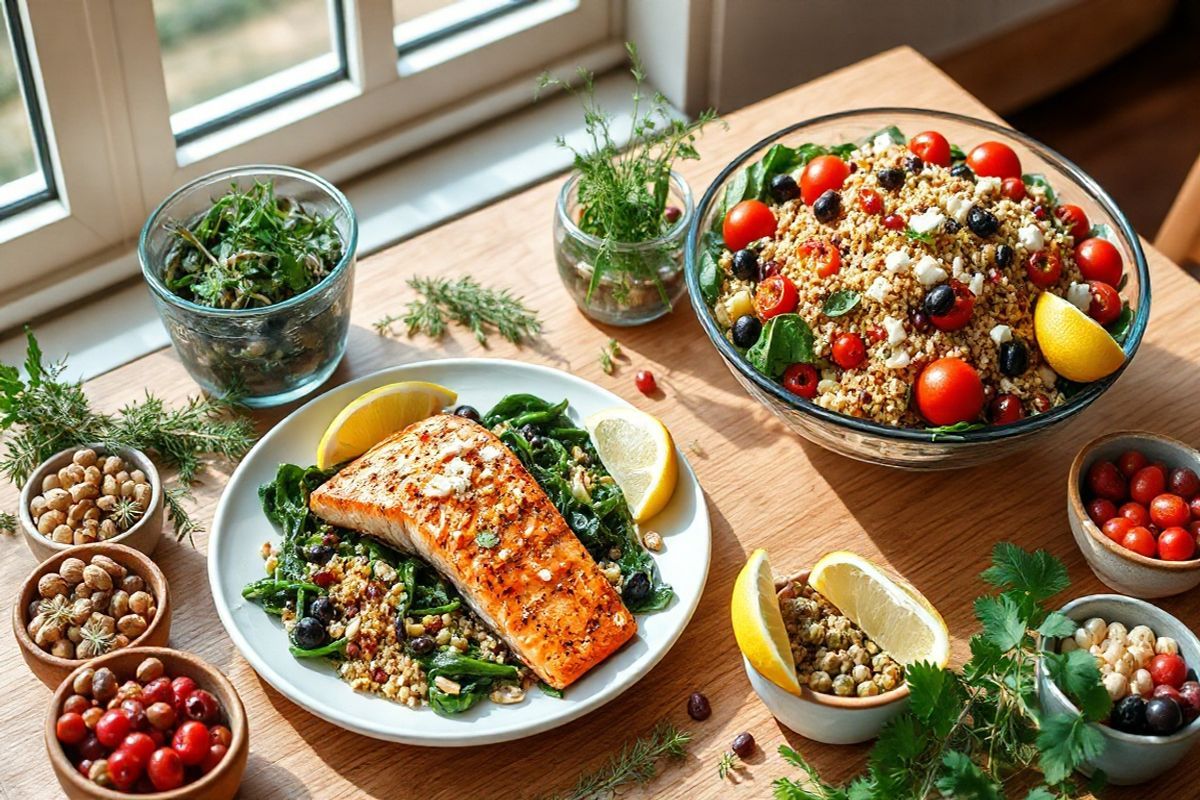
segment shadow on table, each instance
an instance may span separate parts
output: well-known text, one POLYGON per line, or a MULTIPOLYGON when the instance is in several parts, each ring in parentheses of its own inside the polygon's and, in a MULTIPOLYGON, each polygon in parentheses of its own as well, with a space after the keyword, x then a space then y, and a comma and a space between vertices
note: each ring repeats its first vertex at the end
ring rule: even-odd
POLYGON ((247 800, 308 800, 313 797, 304 781, 286 769, 251 752, 237 797, 247 800))

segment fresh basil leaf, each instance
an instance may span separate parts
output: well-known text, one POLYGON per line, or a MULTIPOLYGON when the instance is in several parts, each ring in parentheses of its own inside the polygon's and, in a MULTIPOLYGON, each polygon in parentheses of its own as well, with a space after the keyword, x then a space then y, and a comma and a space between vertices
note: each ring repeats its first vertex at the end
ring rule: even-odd
POLYGON ((822 145, 814 143, 804 143, 796 149, 797 162, 796 167, 805 166, 813 159, 821 155, 825 155, 830 153, 829 149, 822 145))
POLYGON ((966 153, 956 144, 950 144, 950 151, 952 163, 966 160, 966 153))
POLYGON ((1111 226, 1105 223, 1096 223, 1089 229, 1088 236, 1090 238, 1096 237, 1104 239, 1114 244, 1118 244, 1119 240, 1116 235, 1111 226))
POLYGON ((1128 336, 1131 326, 1133 318, 1133 314, 1128 302, 1129 301, 1125 301, 1120 314, 1116 320, 1109 325, 1106 329, 1117 343, 1123 345, 1128 336))
POLYGON ((747 359, 760 373, 777 380, 787 367, 797 363, 811 363, 814 359, 813 335, 808 325, 798 314, 790 313, 771 318, 766 324, 758 340, 746 353, 747 359))
POLYGON ((744 199, 746 199, 749 187, 749 177, 748 170, 742 170, 735 175, 733 179, 726 187, 723 209, 727 212, 744 199))
POLYGON ((1022 174, 1022 180, 1025 185, 1041 188, 1044 192, 1046 200, 1050 205, 1055 205, 1057 201, 1055 192, 1048 181, 1046 180, 1045 176, 1039 173, 1022 174))
POLYGON ((800 164, 800 157, 797 150, 781 144, 776 144, 771 147, 760 161, 751 166, 748 170, 748 179, 747 196, 765 200, 772 179, 777 175, 790 172, 800 164))
POLYGON ((853 152, 858 148, 857 144, 850 142, 849 142, 833 146, 829 148, 829 153, 845 160, 853 152))
POLYGON ((490 549, 498 545, 499 541, 499 537, 496 532, 488 530, 478 531, 475 537, 476 545, 481 548, 490 549))
POLYGON ((931 232, 919 233, 911 228, 910 227, 905 229, 905 234, 910 240, 919 241, 928 244, 933 244, 933 236, 931 232))
POLYGON ((704 246, 701 253, 698 281, 702 295, 708 305, 712 306, 718 299, 724 276, 718 262, 718 255, 724 247, 719 236, 709 233, 704 236, 704 246))
POLYGON ((846 289, 832 292, 823 303, 822 311, 829 318, 839 317, 847 313, 857 306, 861 299, 861 295, 853 290, 846 289))
POLYGON ((886 134, 891 141, 895 144, 903 145, 907 143, 907 139, 897 126, 892 125, 875 132, 866 139, 872 143, 881 135, 886 134))

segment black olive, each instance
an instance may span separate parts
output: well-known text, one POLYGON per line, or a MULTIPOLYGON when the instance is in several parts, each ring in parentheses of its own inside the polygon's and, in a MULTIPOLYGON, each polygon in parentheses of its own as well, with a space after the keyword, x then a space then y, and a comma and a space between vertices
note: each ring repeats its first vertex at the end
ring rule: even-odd
POLYGON ((520 428, 520 432, 532 445, 534 439, 538 438, 540 432, 538 428, 531 424, 526 424, 520 428))
POLYGON ((967 225, 975 234, 983 238, 986 238, 994 234, 999 228, 999 221, 994 214, 987 210, 974 205, 967 214, 967 225))
POLYGON ((946 284, 940 284, 933 287, 925 296, 923 305, 926 315, 930 317, 942 316, 947 313, 953 308, 956 298, 953 288, 946 284))
POLYGON ((876 176, 879 183, 882 187, 889 190, 893 190, 897 189, 904 184, 905 178, 903 170, 893 168, 886 168, 877 171, 876 176))
POLYGON ((1002 267, 1007 267, 1013 262, 1014 252, 1012 247, 1006 244, 1001 244, 996 248, 995 257, 996 263, 1002 267))
POLYGON ((1000 344, 999 355, 999 364, 1001 372, 1007 376, 1014 377, 1021 375, 1027 370, 1029 362, 1027 348, 1018 338, 1000 344))
POLYGON ((435 646, 435 642, 433 638, 428 636, 423 635, 414 638, 409 642, 408 647, 411 652, 417 655, 423 655, 427 654, 433 650, 435 646))
POLYGON ((758 256, 754 251, 747 249, 740 249, 733 253, 731 266, 732 268, 732 274, 737 278, 743 280, 749 280, 757 274, 758 268, 758 256))
POLYGON ((298 648, 308 650, 317 648, 326 643, 327 634, 324 626, 316 619, 312 617, 303 617, 296 624, 292 633, 293 639, 298 648))
POLYGON ((651 587, 649 578, 644 572, 636 572, 625 583, 622 594, 624 599, 635 602, 643 599, 648 596, 651 587))
POLYGON ((1142 698, 1136 695, 1128 695, 1116 703, 1111 713, 1110 724, 1115 729, 1136 734, 1140 733, 1144 730, 1146 721, 1145 717, 1146 703, 1142 698))
POLYGON ((755 741, 753 736, 748 732, 743 732, 734 737, 731 748, 736 755, 743 759, 748 757, 753 754, 755 747, 755 741))
POLYGON ((735 345, 744 349, 751 347, 758 341, 762 330, 762 323, 755 317, 749 313, 738 318, 732 326, 732 338, 735 345))
POLYGON ((687 705, 687 710, 690 717, 697 721, 702 721, 707 719, 711 714, 711 706, 706 696, 698 692, 690 694, 687 705))
POLYGON ((764 262, 759 263, 757 278, 760 282, 773 275, 778 274, 780 267, 777 261, 769 260, 764 262))
POLYGON ((331 559, 334 554, 334 548, 324 544, 317 544, 306 549, 305 556, 306 560, 315 564, 324 565, 331 559))
POLYGON ((922 159, 915 155, 910 155, 904 159, 903 165, 909 172, 918 173, 922 171, 925 165, 922 159))
POLYGON ((946 233, 953 234, 959 231, 961 226, 955 219, 947 219, 942 227, 946 233))
POLYGON ((951 167, 950 172, 952 176, 963 178, 974 181, 975 175, 972 169, 964 162, 960 162, 951 167))
POLYGON ((813 211, 817 220, 823 223, 829 223, 835 220, 838 216, 841 210, 841 196, 836 190, 830 189, 820 195, 813 204, 813 211))
POLYGON ((769 186, 769 190, 772 197, 778 202, 782 203, 795 198, 799 196, 800 190, 795 180, 791 175, 785 173, 776 175, 771 180, 769 186))
POLYGON ((310 612, 311 616, 323 624, 328 624, 336 617, 336 609, 332 601, 327 596, 318 596, 312 603, 310 607, 310 612))
POLYGON ((1177 702, 1171 697, 1158 697, 1147 701, 1145 708, 1145 719, 1147 732, 1156 735, 1169 735, 1179 729, 1183 722, 1182 710, 1177 702))
POLYGON ((468 419, 477 422, 481 422, 481 416, 478 410, 471 406, 467 405, 459 405, 453 411, 454 415, 468 419))

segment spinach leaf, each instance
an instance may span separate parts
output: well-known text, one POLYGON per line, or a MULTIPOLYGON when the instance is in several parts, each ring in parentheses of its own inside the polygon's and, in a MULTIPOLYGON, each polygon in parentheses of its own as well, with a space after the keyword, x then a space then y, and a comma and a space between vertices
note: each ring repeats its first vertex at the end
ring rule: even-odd
POLYGON ((293 644, 289 644, 289 651, 294 657, 303 658, 310 658, 328 656, 343 656, 348 640, 344 637, 335 640, 330 642, 320 647, 306 650, 293 644))
POLYGON ((1117 319, 1112 322, 1106 329, 1117 343, 1123 345, 1127 338, 1130 330, 1133 318, 1133 313, 1127 300, 1123 304, 1122 309, 1117 319))
POLYGON ((827 317, 835 318, 846 314, 858 305, 862 296, 854 290, 844 289, 831 293, 823 303, 822 310, 827 317))
POLYGON ((966 153, 956 144, 951 143, 950 148, 951 159, 952 163, 966 160, 966 153))
POLYGON ((701 292, 707 304, 711 306, 717 301, 723 283, 724 275, 719 265, 719 257, 724 245, 719 236, 710 232, 705 234, 698 275, 698 280, 701 292))
POLYGON ((436 713, 446 716, 462 713, 486 697, 495 684, 502 681, 516 681, 520 673, 515 667, 484 660, 461 654, 451 648, 444 648, 434 652, 432 656, 420 659, 426 668, 430 705, 436 713), (437 677, 444 677, 458 684, 460 688, 458 694, 449 694, 436 685, 437 677))
POLYGON ((1056 204, 1056 194, 1044 175, 1037 173, 1031 173, 1021 175, 1024 185, 1041 188, 1044 192, 1046 200, 1052 206, 1056 204))
POLYGON ((810 363, 814 360, 813 335, 807 323, 798 314, 790 313, 771 318, 765 326, 758 340, 746 353, 747 359, 761 373, 776 380, 788 366, 797 363, 810 363))
POLYGON ((829 149, 829 153, 845 160, 847 159, 852 152, 857 149, 858 145, 851 142, 841 144, 832 146, 829 149))
POLYGON ((891 141, 895 144, 904 145, 907 143, 907 139, 896 125, 892 125, 875 132, 867 137, 867 141, 873 143, 881 135, 886 134, 891 141))
POLYGON ((967 422, 963 421, 951 425, 931 427, 924 429, 931 434, 931 441, 946 440, 962 440, 963 436, 955 435, 962 433, 981 429, 986 427, 983 423, 975 422, 967 422))

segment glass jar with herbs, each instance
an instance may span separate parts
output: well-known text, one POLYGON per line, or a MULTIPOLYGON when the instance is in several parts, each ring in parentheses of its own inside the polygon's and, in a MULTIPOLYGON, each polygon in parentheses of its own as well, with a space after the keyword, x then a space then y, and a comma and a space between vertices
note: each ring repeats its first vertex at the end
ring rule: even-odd
POLYGON ((304 170, 280 166, 249 166, 212 172, 179 189, 160 205, 143 227, 138 250, 143 273, 177 353, 193 378, 210 394, 229 395, 251 408, 280 405, 308 394, 330 376, 344 353, 348 332, 357 239, 357 218, 343 194, 325 180, 304 170))

